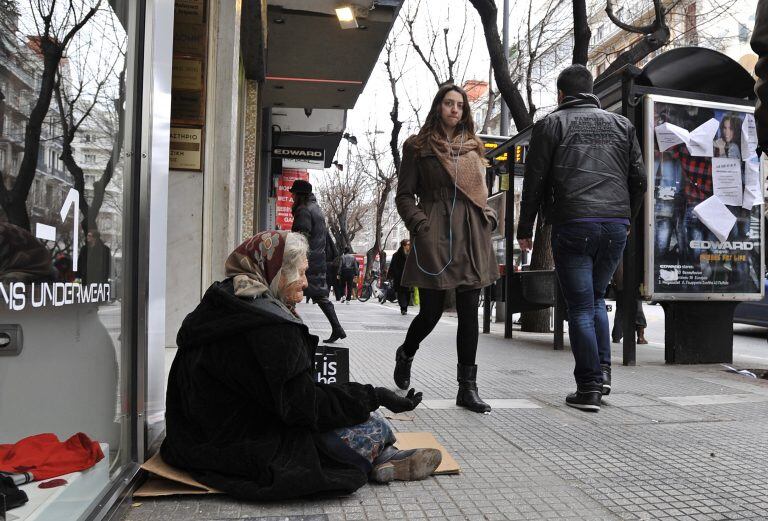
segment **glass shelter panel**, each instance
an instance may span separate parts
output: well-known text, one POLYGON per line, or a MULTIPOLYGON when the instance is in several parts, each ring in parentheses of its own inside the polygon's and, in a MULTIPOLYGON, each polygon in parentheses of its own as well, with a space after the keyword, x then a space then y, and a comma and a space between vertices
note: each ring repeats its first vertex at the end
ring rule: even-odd
POLYGON ((32 437, 53 450, 73 450, 54 443, 75 437, 77 447, 70 466, 47 468, 41 453, 30 450, 24 463, 6 457, 0 472, 26 475, 35 482, 21 485, 30 501, 7 512, 8 519, 79 519, 132 460, 131 351, 124 342, 124 325, 132 322, 123 299, 128 256, 126 252, 130 195, 130 156, 133 115, 127 113, 136 89, 130 87, 136 62, 138 2, 127 0, 23 1, 0 1, 0 457, 12 446, 26 446, 32 437), (66 485, 42 490, 38 482, 63 473, 66 485))
POLYGON ((645 292, 653 300, 742 300, 759 299, 763 291, 764 266, 763 259, 763 223, 764 183, 758 158, 753 107, 660 96, 647 96, 645 100, 645 159, 648 176, 645 292))

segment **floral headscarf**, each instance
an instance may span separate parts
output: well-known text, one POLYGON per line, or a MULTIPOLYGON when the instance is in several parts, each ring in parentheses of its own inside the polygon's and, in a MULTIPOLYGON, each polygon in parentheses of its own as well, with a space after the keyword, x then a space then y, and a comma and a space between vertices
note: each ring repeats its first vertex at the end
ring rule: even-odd
POLYGON ((259 297, 269 290, 270 285, 282 267, 285 244, 289 231, 266 231, 258 233, 244 242, 233 251, 226 260, 225 267, 227 277, 233 277, 235 295, 242 297, 259 297))

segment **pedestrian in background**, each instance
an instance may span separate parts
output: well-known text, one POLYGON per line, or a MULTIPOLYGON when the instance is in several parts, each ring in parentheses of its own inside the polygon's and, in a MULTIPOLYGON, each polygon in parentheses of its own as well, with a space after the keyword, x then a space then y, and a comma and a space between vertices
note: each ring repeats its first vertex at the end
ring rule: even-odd
MULTIPOLYGON (((615 295, 616 309, 611 335, 613 343, 620 343, 623 336, 622 324, 624 312, 624 305, 623 301, 624 297, 623 280, 623 261, 621 261, 618 266, 613 276, 611 284, 613 287, 615 295)), ((637 338, 637 344, 649 344, 644 335, 647 325, 647 321, 643 310, 642 301, 639 297, 639 293, 636 287, 637 309, 635 323, 637 338)))
POLYGON ((319 306, 328 320, 332 328, 331 336, 323 342, 332 343, 340 339, 346 338, 346 333, 340 324, 332 302, 328 299, 329 291, 326 281, 326 253, 327 227, 321 210, 312 191, 312 186, 309 182, 299 179, 294 182, 290 190, 294 197, 292 212, 294 219, 292 231, 304 234, 309 243, 308 261, 309 265, 307 271, 308 287, 304 292, 306 296, 311 297, 313 302, 319 306))
POLYGON ((410 288, 402 284, 401 281, 406 260, 411 248, 411 244, 409 238, 401 240, 399 249, 395 252, 391 260, 387 275, 397 296, 398 301, 402 315, 407 315, 407 311, 410 299, 410 288))
POLYGON ((344 251, 344 254, 341 258, 339 265, 337 278, 341 281, 342 295, 342 302, 349 304, 355 291, 355 280, 359 272, 359 263, 352 253, 351 248, 347 246, 344 251))
POLYGON ((99 231, 95 229, 89 229, 86 236, 86 244, 79 250, 78 266, 77 277, 81 280, 82 284, 86 285, 94 283, 103 284, 109 281, 111 274, 111 249, 103 242, 99 231))
POLYGON ((646 185, 642 156, 633 125, 625 117, 603 110, 597 97, 592 94, 594 78, 584 65, 572 65, 563 70, 557 78, 558 108, 533 126, 526 164, 517 237, 522 250, 531 250, 534 224, 539 208, 543 208, 545 222, 552 225, 551 243, 556 273, 568 306, 569 337, 575 360, 577 391, 567 396, 566 405, 584 410, 600 411, 601 395, 611 391, 611 361, 609 324, 604 298, 607 287, 623 253, 631 221, 639 211, 646 185))
POLYGON ((434 328, 442 315, 446 292, 455 289, 458 318, 457 345, 457 378, 459 385, 456 404, 479 413, 490 412, 491 407, 480 399, 477 389, 478 302, 481 289, 489 285, 500 277, 491 242, 491 233, 497 224, 496 214, 488 205, 483 142, 477 137, 466 92, 458 86, 446 84, 438 90, 424 124, 417 135, 409 137, 404 143, 395 201, 399 214, 411 235, 412 253, 407 256, 401 283, 406 286, 419 288, 421 308, 410 326, 404 342, 396 351, 395 384, 403 390, 409 387, 412 361, 420 344, 434 328))

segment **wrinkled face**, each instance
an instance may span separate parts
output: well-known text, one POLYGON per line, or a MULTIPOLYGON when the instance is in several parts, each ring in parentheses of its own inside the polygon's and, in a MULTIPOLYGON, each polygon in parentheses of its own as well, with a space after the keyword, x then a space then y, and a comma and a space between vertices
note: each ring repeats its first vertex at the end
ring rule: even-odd
POLYGON ((286 285, 284 276, 282 274, 279 285, 281 293, 286 304, 294 305, 302 301, 303 297, 303 291, 308 285, 306 274, 306 271, 308 267, 308 262, 306 258, 304 258, 299 267, 299 278, 293 282, 286 285))
POLYGON ((462 95, 458 92, 453 90, 446 93, 440 105, 440 114, 442 123, 446 129, 454 129, 462 118, 464 109, 464 104, 462 95))
POLYGON ((734 131, 732 127, 732 122, 730 119, 726 119, 723 123, 723 132, 722 130, 724 140, 729 143, 733 141, 734 137, 734 131))
POLYGON ((411 243, 409 242, 408 242, 403 245, 404 252, 407 254, 410 252, 411 247, 411 243))

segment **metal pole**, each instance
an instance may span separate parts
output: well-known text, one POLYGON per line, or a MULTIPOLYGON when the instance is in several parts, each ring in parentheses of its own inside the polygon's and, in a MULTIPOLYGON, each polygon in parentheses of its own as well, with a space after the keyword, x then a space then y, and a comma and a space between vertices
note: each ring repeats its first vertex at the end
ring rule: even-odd
MULTIPOLYGON (((505 58, 508 62, 509 56, 509 0, 504 0, 503 5, 503 24, 502 29, 503 33, 502 40, 505 58)), ((501 101, 500 132, 501 136, 508 136, 510 131, 509 128, 509 124, 510 116, 508 107, 502 97, 501 101)))
POLYGON ((504 334, 504 338, 513 338, 513 323, 512 325, 513 314, 511 310, 510 301, 512 278, 514 270, 514 240, 515 230, 514 226, 515 210, 514 148, 507 152, 507 171, 509 178, 505 207, 505 269, 504 282, 505 286, 504 293, 505 297, 504 301, 505 307, 504 334))

